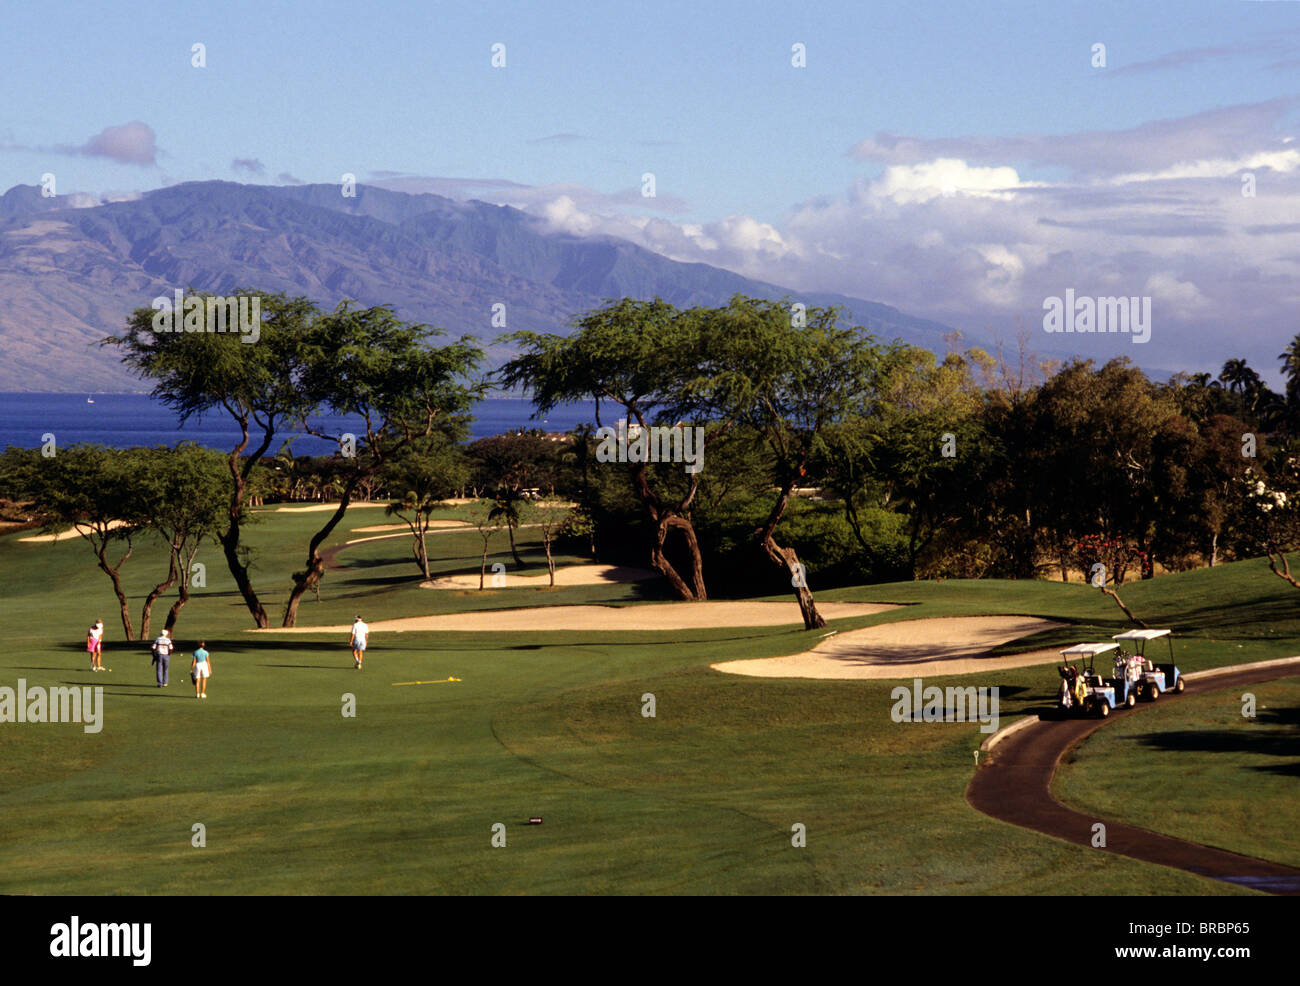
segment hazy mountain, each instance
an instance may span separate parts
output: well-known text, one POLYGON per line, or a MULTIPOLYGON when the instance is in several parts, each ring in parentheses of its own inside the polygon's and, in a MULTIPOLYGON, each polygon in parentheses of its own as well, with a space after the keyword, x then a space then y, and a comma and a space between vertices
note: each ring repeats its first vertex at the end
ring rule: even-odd
MULTIPOLYGON (((133 200, 76 208, 68 196, 45 199, 34 186, 17 186, 0 198, 0 382, 2 391, 116 391, 148 389, 121 367, 115 351, 97 346, 98 339, 121 328, 129 312, 181 287, 227 293, 244 286, 306 295, 328 308, 347 296, 365 304, 391 303, 402 318, 444 327, 452 335, 473 334, 488 343, 503 331, 491 325, 492 305, 505 302, 509 329, 565 332, 572 316, 616 297, 661 297, 676 305, 722 304, 735 292, 774 299, 789 295, 812 305, 843 304, 872 332, 940 349, 947 326, 906 315, 883 304, 831 295, 798 293, 707 265, 676 262, 623 240, 545 233, 536 219, 514 208, 359 186, 355 198, 343 198, 337 185, 277 187, 201 181, 157 190, 133 200)), ((495 361, 505 353, 489 345, 495 361)))

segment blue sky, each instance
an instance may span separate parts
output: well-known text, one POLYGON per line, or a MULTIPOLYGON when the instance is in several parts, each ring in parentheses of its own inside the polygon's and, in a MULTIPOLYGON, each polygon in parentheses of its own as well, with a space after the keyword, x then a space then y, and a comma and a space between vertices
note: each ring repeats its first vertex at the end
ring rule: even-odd
POLYGON ((1004 330, 1033 318, 1043 297, 1059 291, 1153 293, 1170 331, 1162 344, 1184 352, 1241 302, 1202 282, 1229 263, 1256 274, 1268 297, 1255 297, 1250 314, 1260 353, 1272 349, 1295 291, 1279 285, 1296 271, 1266 265, 1267 257, 1300 255, 1289 230, 1260 234, 1259 227, 1300 224, 1300 189, 1285 141, 1296 129, 1300 63, 1300 3, 708 3, 316 3, 263 1, 213 4, 53 2, 7 8, 0 52, 8 85, 0 117, 0 189, 55 173, 59 192, 128 194, 192 179, 335 182, 343 175, 513 203, 567 232, 621 234, 680 259, 703 260, 802 289, 840 290, 961 324, 1004 330), (1260 175, 1255 221, 1234 201, 1242 168, 1260 175), (1197 227, 1155 229, 1171 217, 1196 217, 1197 227), (491 45, 506 44, 506 68, 491 67, 491 45), (644 172, 655 174, 656 198, 638 194, 644 172), (206 44, 206 68, 191 67, 193 43, 206 44), (806 45, 806 68, 791 66, 794 43, 806 45), (1106 44, 1106 67, 1093 67, 1091 47, 1106 44), (1176 167, 1207 161, 1221 164, 1183 175, 1176 167))

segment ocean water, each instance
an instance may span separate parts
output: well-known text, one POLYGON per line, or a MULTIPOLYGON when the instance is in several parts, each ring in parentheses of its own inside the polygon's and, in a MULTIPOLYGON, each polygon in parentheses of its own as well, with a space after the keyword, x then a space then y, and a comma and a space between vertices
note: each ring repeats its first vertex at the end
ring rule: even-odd
MULTIPOLYGON (((160 445, 173 446, 184 440, 219 450, 230 450, 239 439, 239 431, 225 412, 208 414, 203 419, 192 419, 181 429, 174 412, 146 394, 78 394, 0 393, 0 447, 40 448, 45 434, 53 434, 58 447, 89 441, 117 448, 160 445)), ((471 437, 477 439, 520 429, 540 428, 552 432, 567 431, 581 423, 594 420, 594 404, 559 407, 542 419, 532 420, 533 406, 522 398, 488 398, 475 405, 471 437)), ((339 416, 325 416, 313 420, 313 426, 329 433, 362 433, 361 421, 339 416)), ((292 445, 295 454, 319 455, 333 451, 337 445, 299 432, 292 445)), ((268 454, 276 453, 284 439, 278 434, 268 454)))

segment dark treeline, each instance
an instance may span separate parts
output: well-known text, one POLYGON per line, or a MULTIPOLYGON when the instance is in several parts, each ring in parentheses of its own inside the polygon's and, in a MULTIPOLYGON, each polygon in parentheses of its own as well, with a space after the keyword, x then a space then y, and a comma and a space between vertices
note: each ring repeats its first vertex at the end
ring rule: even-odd
POLYGON ((483 354, 469 338, 435 346, 438 330, 399 322, 388 308, 319 310, 305 299, 262 294, 263 327, 253 346, 230 334, 154 332, 151 308, 134 312, 124 333, 107 340, 181 418, 213 410, 231 415, 243 438, 225 453, 196 448, 8 450, 0 462, 0 496, 17 501, 49 531, 77 523, 118 596, 128 637, 134 631, 119 573, 146 530, 169 546, 169 565, 143 606, 140 634, 147 635, 153 602, 175 588, 170 627, 188 597, 193 559, 200 543, 219 547, 256 625, 268 626, 242 533, 254 504, 313 500, 337 504, 310 539, 282 618, 291 627, 304 592, 316 590, 325 567, 320 548, 355 500, 380 500, 412 530, 412 557, 424 578, 432 577, 424 542, 434 513, 449 497, 483 498, 484 566, 489 530, 504 524, 513 545, 523 503, 542 497, 573 502, 567 513, 537 512, 551 569, 552 540, 606 562, 654 565, 680 599, 790 591, 810 628, 823 625, 811 588, 917 578, 1085 578, 1114 596, 1126 580, 1264 554, 1275 572, 1297 586, 1285 557, 1300 535, 1295 447, 1300 431, 1300 336, 1281 355, 1286 392, 1276 395, 1243 360, 1229 360, 1221 370, 1153 382, 1125 359, 1048 365, 1020 346, 1012 356, 957 347, 941 358, 926 349, 877 340, 833 310, 737 297, 724 307, 687 309, 626 299, 578 317, 569 337, 519 332, 507 337, 519 354, 495 375, 495 382, 528 392, 540 416, 561 403, 596 401, 597 420, 564 436, 528 431, 466 443, 469 414, 490 380, 473 378, 483 354), (364 435, 319 435, 339 444, 330 456, 293 456, 291 439, 321 410, 358 416, 364 435))
POLYGON ((674 464, 627 462, 621 483, 603 469, 576 495, 599 532, 641 527, 653 558, 682 598, 703 598, 700 582, 721 593, 776 592, 793 585, 810 627, 819 623, 801 580, 827 586, 913 578, 1083 577, 1113 595, 1124 580, 1267 553, 1276 572, 1291 579, 1284 552, 1296 543, 1295 441, 1300 423, 1300 337, 1281 356, 1287 392, 1275 395, 1243 361, 1230 359, 1216 379, 1206 372, 1154 383, 1125 359, 1048 365, 1020 346, 1014 356, 956 349, 941 359, 926 349, 874 340, 861 329, 842 327, 836 312, 738 298, 725 308, 676 311, 661 303, 621 302, 579 320, 571 337, 515 335, 523 354, 504 368, 504 380, 529 388, 542 412, 560 402, 594 398, 636 425, 691 423, 704 427, 706 454, 698 474, 674 464), (774 571, 754 564, 763 557, 786 563, 774 571))

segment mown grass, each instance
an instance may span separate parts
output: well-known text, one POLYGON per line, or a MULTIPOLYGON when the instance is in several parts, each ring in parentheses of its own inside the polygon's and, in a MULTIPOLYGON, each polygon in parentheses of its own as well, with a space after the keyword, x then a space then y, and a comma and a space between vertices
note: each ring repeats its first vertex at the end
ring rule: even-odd
POLYGON ((1300 777, 1300 677, 1254 685, 1246 689, 1228 689, 1160 701, 1137 717, 1127 717, 1098 732, 1064 764, 1055 784, 1057 795, 1084 810, 1182 838, 1300 867, 1300 844, 1295 837, 1297 782, 1300 777), (1254 717, 1243 716, 1245 693, 1255 697, 1254 717))
MULTIPOLYGON (((93 736, 72 725, 0 725, 0 893, 742 893, 1199 894, 1242 892, 1193 875, 1098 854, 987 819, 962 800, 982 734, 975 723, 893 723, 889 682, 747 680, 708 669, 716 661, 806 650, 811 636, 794 628, 375 635, 364 673, 353 671, 345 637, 256 634, 216 550, 205 551, 207 582, 182 615, 170 689, 155 689, 145 644, 123 642, 108 581, 80 541, 29 546, 0 536, 1 685, 79 683, 105 687, 105 727, 93 736), (188 653, 202 635, 216 665, 207 702, 194 701, 187 682, 188 653), (105 676, 85 672, 84 631, 95 616, 109 627, 105 676), (492 825, 506 824, 507 846, 492 848, 492 825), (405 687, 393 682, 450 677, 462 681, 405 687), (356 718, 341 716, 345 693, 356 695, 356 718), (194 824, 206 826, 207 847, 191 846, 194 824), (794 825, 806 826, 807 848, 791 846, 794 825), (645 694, 655 696, 656 716, 641 715, 645 694)), ((1300 596, 1253 561, 1124 587, 1125 601, 1150 622, 1173 624, 1180 634, 1178 660, 1187 669, 1300 653, 1300 596)), ((627 605, 662 597, 655 584, 458 592, 422 589, 406 538, 389 538, 351 546, 300 612, 300 625, 328 625, 461 610, 583 603, 627 605)), ((1010 613, 1043 616, 1072 624, 1003 649, 1027 649, 1117 632, 1124 619, 1113 603, 1086 587, 1053 582, 953 582, 861 587, 818 593, 818 599, 907 603, 903 610, 836 623, 841 628, 929 616, 1010 613)), ((256 578, 274 622, 308 538, 326 515, 266 512, 250 530, 256 578)), ((959 683, 1000 686, 1003 718, 1045 707, 1056 689, 1051 666, 985 673, 959 683)), ((433 565, 439 573, 478 571, 479 539, 471 530, 430 537, 433 565)), ((134 610, 163 561, 157 546, 142 544, 126 568, 134 610)), ((1277 826, 1257 831, 1263 855, 1280 858, 1274 836, 1300 821, 1298 805, 1267 801, 1277 826)), ((1215 810, 1247 813, 1261 807, 1257 787, 1220 785, 1215 810)), ((360 536, 354 528, 392 522, 378 509, 350 510, 330 544, 360 536)), ((535 530, 518 535, 530 575, 545 570, 535 530)), ((489 561, 512 562, 500 535, 489 561)), ((1177 715, 1175 702, 1151 714, 1177 715)))

